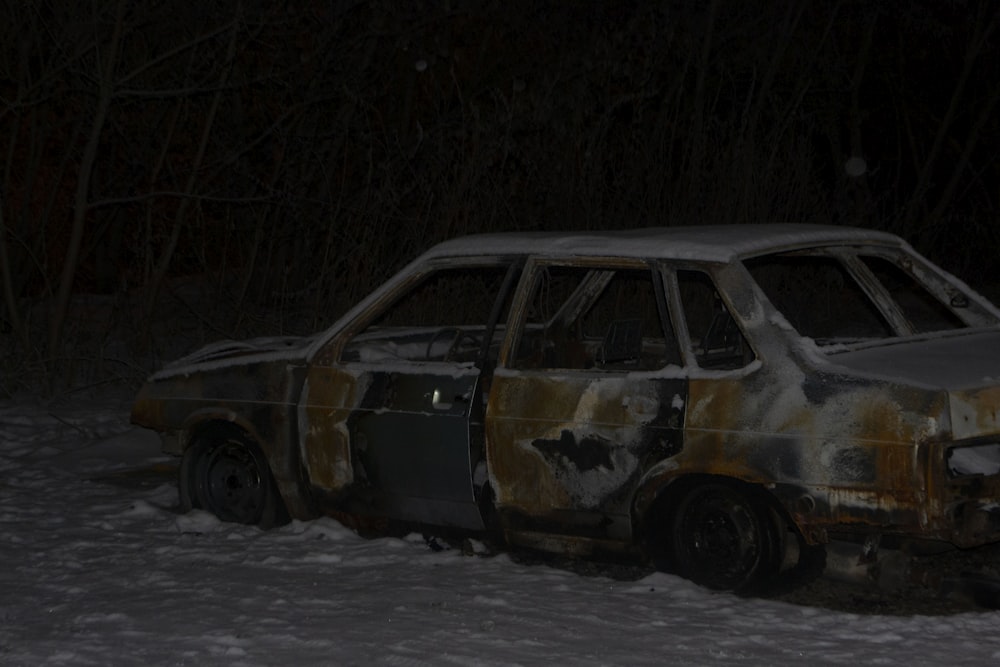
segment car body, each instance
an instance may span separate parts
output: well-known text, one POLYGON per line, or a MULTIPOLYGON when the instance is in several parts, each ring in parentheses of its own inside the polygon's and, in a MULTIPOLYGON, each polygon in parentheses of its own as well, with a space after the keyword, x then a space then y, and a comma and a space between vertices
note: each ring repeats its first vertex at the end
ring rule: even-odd
POLYGON ((180 493, 183 508, 203 507, 228 520, 271 525, 288 516, 304 519, 326 514, 376 527, 411 526, 501 537, 509 544, 571 555, 637 554, 713 589, 748 590, 771 581, 792 553, 842 537, 872 544, 885 535, 968 547, 1000 541, 1000 311, 891 234, 840 226, 763 224, 660 228, 600 232, 487 234, 446 241, 422 254, 321 335, 214 344, 168 366, 149 378, 134 403, 132 420, 163 433, 164 451, 180 456, 180 493))

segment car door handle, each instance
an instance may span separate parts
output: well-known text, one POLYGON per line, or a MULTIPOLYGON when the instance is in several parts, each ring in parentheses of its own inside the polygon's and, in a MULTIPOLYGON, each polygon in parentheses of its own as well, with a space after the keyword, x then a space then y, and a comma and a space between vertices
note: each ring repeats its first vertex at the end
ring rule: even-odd
POLYGON ((442 394, 441 390, 435 389, 432 395, 432 405, 435 409, 444 410, 450 409, 455 403, 465 404, 469 404, 469 397, 465 395, 456 395, 449 402, 442 394))

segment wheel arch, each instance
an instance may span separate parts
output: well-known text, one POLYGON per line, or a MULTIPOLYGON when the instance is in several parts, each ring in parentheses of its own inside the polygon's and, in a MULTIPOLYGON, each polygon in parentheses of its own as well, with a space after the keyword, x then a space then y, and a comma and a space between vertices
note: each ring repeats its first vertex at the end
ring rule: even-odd
MULTIPOLYGON (((777 497, 764 485, 733 477, 703 473, 687 473, 669 477, 647 491, 647 502, 638 518, 636 542, 658 569, 678 574, 710 588, 750 594, 773 588, 779 581, 779 576, 786 568, 791 543, 802 544, 798 529, 777 497), (727 498, 747 509, 743 516, 756 516, 757 527, 749 533, 757 536, 752 542, 740 543, 754 546, 740 547, 733 561, 725 554, 720 561, 717 553, 732 548, 726 538, 740 535, 739 523, 725 522, 730 527, 717 532, 716 509, 702 515, 697 508, 694 515, 699 525, 710 530, 705 542, 688 542, 692 535, 677 532, 680 521, 686 522, 692 507, 699 508, 705 495, 710 499, 722 499, 726 503, 725 516, 731 516, 727 498), (708 558, 707 564, 702 568, 700 554, 703 550, 708 558), (754 554, 751 561, 743 559, 743 553, 754 554), (718 542, 711 535, 716 533, 724 538, 718 542), (712 523, 700 523, 710 516, 712 523), (718 489, 727 489, 721 497, 718 489), (728 563, 738 564, 731 569, 728 563)), ((802 551, 791 552, 797 560, 802 551)))
POLYGON ((700 484, 714 483, 729 485, 763 504, 775 513, 775 519, 788 530, 792 531, 801 539, 801 530, 777 495, 771 492, 764 484, 730 476, 699 472, 697 473, 682 473, 649 481, 637 495, 633 513, 633 531, 637 542, 646 549, 655 550, 658 540, 662 537, 655 528, 666 519, 679 499, 686 493, 700 484))
POLYGON ((269 461, 271 460, 265 441, 249 419, 239 413, 229 410, 204 409, 193 412, 186 418, 180 430, 179 449, 178 453, 182 454, 197 443, 200 439, 215 434, 221 435, 226 434, 244 436, 255 443, 269 461))
POLYGON ((207 438, 234 437, 243 439, 257 448, 264 458, 285 510, 290 518, 303 519, 315 518, 316 514, 297 463, 297 448, 289 447, 290 451, 282 454, 279 444, 273 443, 262 435, 249 418, 233 411, 206 410, 192 414, 185 422, 181 432, 179 447, 182 454, 179 487, 183 509, 187 490, 183 486, 187 466, 191 466, 192 458, 187 452, 207 438), (290 466, 289 457, 295 460, 290 466))

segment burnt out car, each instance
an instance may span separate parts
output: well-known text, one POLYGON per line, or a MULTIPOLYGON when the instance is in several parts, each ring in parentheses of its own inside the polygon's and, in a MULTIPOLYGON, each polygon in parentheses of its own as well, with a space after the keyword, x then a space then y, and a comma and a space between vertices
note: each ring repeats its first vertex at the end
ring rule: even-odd
POLYGON ((833 540, 852 540, 867 554, 885 537, 970 548, 1000 539, 1000 311, 890 234, 835 226, 747 225, 648 229, 601 233, 514 233, 471 236, 441 243, 420 256, 326 331, 312 338, 218 342, 152 375, 135 400, 132 420, 162 433, 164 451, 181 457, 179 487, 182 509, 203 508, 226 520, 266 526, 328 514, 374 526, 492 535, 511 545, 577 556, 629 555, 644 558, 711 588, 744 591, 766 585, 797 556, 833 540))

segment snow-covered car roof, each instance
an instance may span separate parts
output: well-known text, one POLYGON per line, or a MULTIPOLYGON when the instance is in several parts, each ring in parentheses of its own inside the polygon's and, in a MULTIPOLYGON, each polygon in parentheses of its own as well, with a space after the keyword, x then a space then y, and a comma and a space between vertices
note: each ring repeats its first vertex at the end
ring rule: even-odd
POLYGON ((542 254, 553 256, 614 256, 694 260, 724 262, 760 253, 831 244, 875 244, 899 247, 907 245, 902 240, 891 234, 853 227, 789 223, 660 227, 612 231, 556 232, 514 232, 471 235, 446 241, 431 248, 422 258, 477 255, 542 254))

